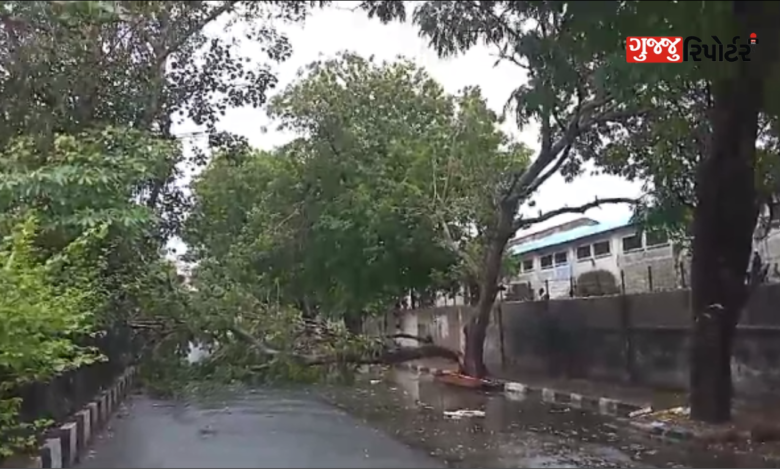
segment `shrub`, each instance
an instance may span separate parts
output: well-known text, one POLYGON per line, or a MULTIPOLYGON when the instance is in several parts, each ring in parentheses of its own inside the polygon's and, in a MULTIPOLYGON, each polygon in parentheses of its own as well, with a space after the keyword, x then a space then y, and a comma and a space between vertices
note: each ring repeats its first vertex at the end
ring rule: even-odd
POLYGON ((608 295, 613 295, 621 293, 614 275, 610 272, 606 270, 594 270, 579 275, 576 282, 576 296, 581 297, 601 296, 608 295))
POLYGON ((46 382, 65 372, 96 361, 102 357, 92 348, 80 346, 75 340, 81 336, 94 334, 91 308, 96 305, 97 292, 93 288, 91 276, 78 261, 88 248, 91 241, 105 234, 101 227, 87 232, 70 244, 60 253, 43 261, 36 253, 33 242, 38 234, 36 218, 28 217, 25 222, 16 226, 0 245, 0 351, 0 459, 27 450, 35 444, 34 431, 48 423, 44 420, 33 423, 20 423, 17 416, 22 402, 14 393, 21 387, 32 382, 46 382))

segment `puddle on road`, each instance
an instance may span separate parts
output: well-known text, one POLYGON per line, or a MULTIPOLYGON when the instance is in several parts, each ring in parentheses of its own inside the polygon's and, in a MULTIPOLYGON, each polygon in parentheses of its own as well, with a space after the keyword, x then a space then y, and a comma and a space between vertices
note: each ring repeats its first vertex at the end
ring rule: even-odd
POLYGON ((428 377, 405 371, 390 370, 381 377, 370 377, 352 387, 327 387, 323 393, 328 400, 360 419, 411 445, 423 448, 452 467, 469 468, 714 468, 768 467, 760 458, 734 453, 717 454, 690 446, 662 444, 618 429, 610 418, 565 406, 545 404, 533 396, 524 399, 516 395, 509 400, 501 393, 483 393, 459 389, 434 382, 428 377), (486 416, 455 419, 445 416, 444 411, 482 410, 486 416))

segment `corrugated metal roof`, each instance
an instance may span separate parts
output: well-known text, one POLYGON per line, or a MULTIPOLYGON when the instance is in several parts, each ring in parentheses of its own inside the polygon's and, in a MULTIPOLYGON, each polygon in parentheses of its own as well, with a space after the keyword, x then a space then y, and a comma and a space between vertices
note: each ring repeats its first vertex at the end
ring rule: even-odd
POLYGON ((567 231, 556 233, 546 237, 517 245, 508 248, 509 253, 514 254, 522 254, 531 252, 561 244, 569 243, 584 238, 627 226, 631 225, 629 216, 625 218, 607 222, 601 222, 595 225, 577 227, 567 231))

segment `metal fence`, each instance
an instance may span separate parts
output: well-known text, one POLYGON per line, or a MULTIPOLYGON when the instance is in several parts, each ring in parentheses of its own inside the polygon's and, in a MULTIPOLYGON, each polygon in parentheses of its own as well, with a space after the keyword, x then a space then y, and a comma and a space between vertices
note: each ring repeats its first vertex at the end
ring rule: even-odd
MULTIPOLYGON (((523 301, 560 298, 578 298, 686 289, 690 287, 690 269, 687 263, 680 262, 675 264, 636 264, 618 271, 617 275, 607 270, 595 270, 582 272, 577 275, 552 277, 547 279, 525 280, 504 280, 497 301, 523 301)), ((403 310, 423 307, 469 305, 470 293, 466 287, 453 292, 440 292, 435 295, 407 297, 398 308, 403 310)), ((780 282, 780 268, 775 264, 770 268, 766 283, 780 282)))
MULTIPOLYGON (((570 276, 564 279, 551 279, 508 283, 500 296, 500 300, 513 301, 536 300, 552 298, 578 298, 624 294, 633 294, 686 289, 690 287, 690 273, 688 264, 679 263, 674 270, 666 269, 660 275, 654 265, 638 266, 632 267, 630 277, 625 269, 621 269, 616 279, 612 280, 600 277, 595 273, 606 273, 606 271, 593 271, 582 273, 578 276, 570 276)), ((761 282, 769 284, 780 282, 780 270, 775 264, 773 269, 769 269, 766 278, 761 282)))
POLYGON ((689 287, 689 275, 687 266, 681 262, 671 275, 668 268, 662 276, 658 276, 652 264, 642 267, 634 266, 629 275, 625 269, 621 269, 617 277, 607 270, 597 270, 581 273, 577 276, 569 276, 563 279, 549 279, 508 283, 502 292, 501 298, 508 301, 529 300, 534 300, 569 297, 569 298, 602 296, 683 289, 689 287))

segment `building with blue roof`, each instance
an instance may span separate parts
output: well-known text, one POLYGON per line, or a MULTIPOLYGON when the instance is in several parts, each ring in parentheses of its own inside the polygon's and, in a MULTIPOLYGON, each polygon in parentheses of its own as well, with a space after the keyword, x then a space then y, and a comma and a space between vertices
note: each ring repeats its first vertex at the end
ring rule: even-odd
POLYGON ((587 218, 580 219, 548 229, 539 234, 531 234, 511 241, 507 249, 508 253, 520 257, 520 271, 509 280, 514 296, 525 297, 548 294, 552 298, 568 297, 574 293, 581 293, 585 282, 591 282, 595 275, 604 284, 598 287, 605 290, 614 289, 634 292, 681 287, 681 271, 685 269, 677 260, 678 256, 669 240, 662 234, 644 233, 627 218, 600 222, 587 218), (599 272, 583 278, 582 274, 597 270, 599 272))

